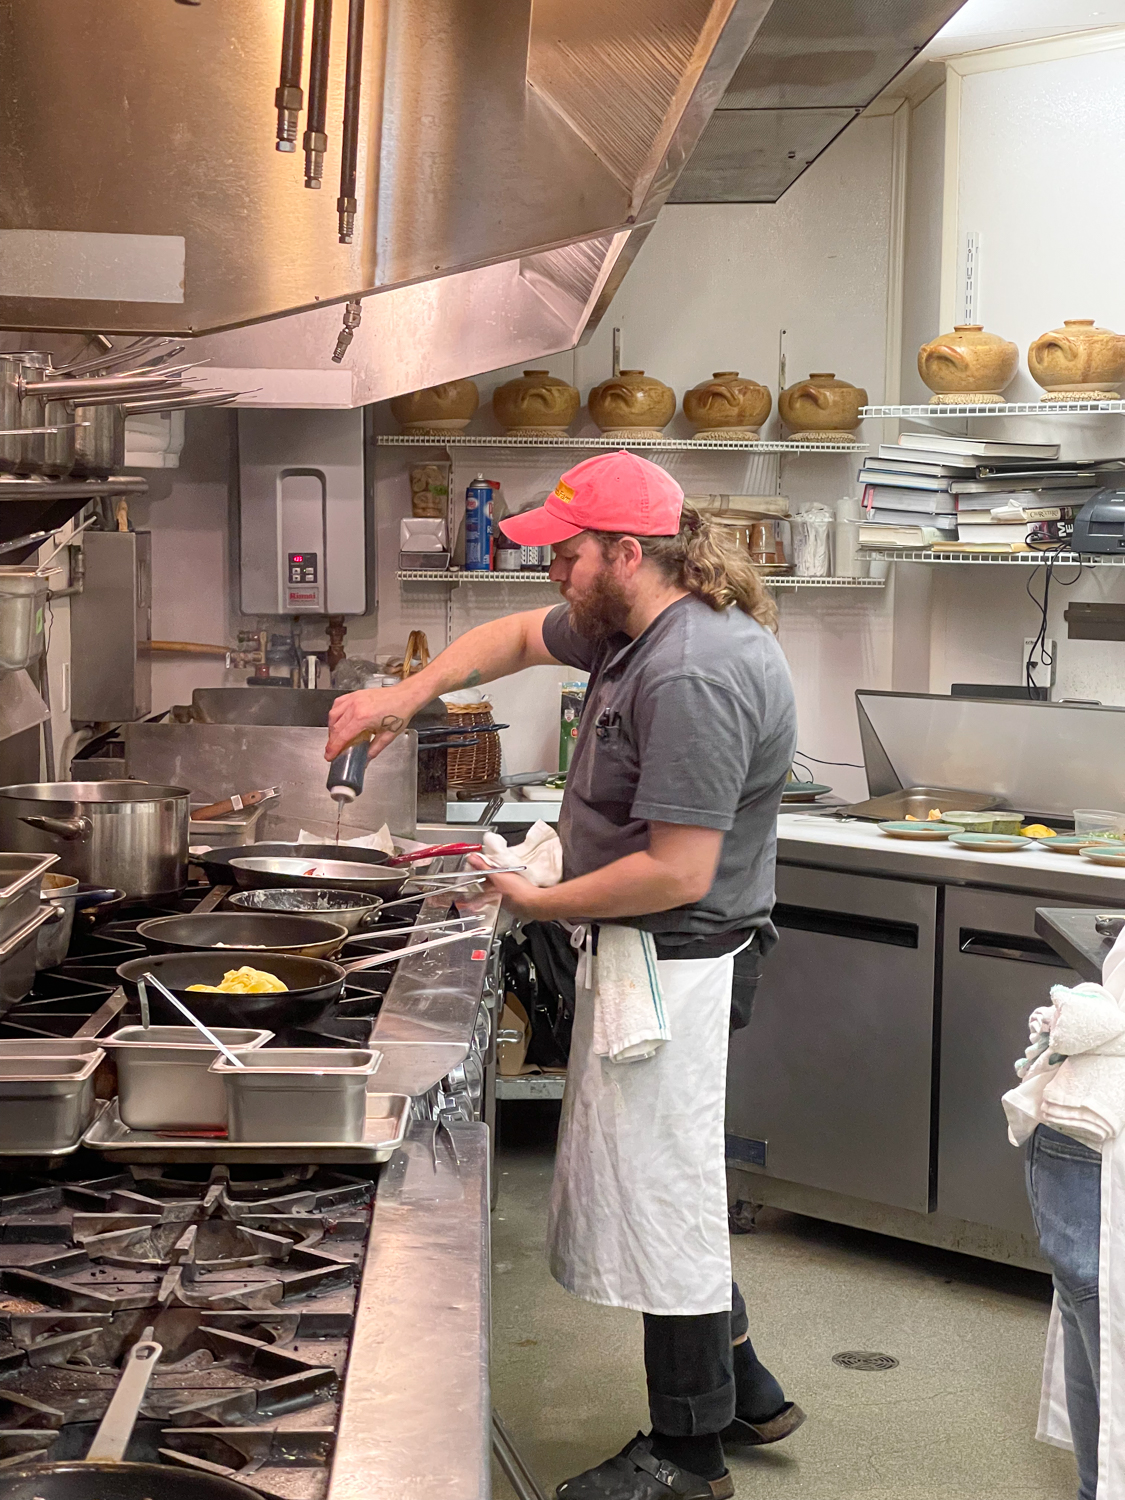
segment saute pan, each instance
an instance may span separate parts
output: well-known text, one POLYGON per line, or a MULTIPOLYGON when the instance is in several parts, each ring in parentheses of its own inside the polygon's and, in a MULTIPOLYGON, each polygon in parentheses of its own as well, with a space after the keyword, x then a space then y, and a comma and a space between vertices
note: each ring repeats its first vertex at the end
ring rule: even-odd
POLYGON ((442 854, 474 852, 480 846, 464 844, 437 846, 405 856, 389 856, 381 851, 348 845, 263 842, 251 845, 216 848, 191 856, 192 862, 201 866, 212 884, 237 885, 242 889, 287 886, 366 890, 386 898, 397 895, 413 872, 396 862, 406 857, 412 862, 442 854), (277 859, 305 861, 305 869, 328 862, 344 863, 354 868, 338 878, 307 878, 293 867, 284 867, 273 873, 258 862, 277 859), (354 866, 369 866, 371 870, 355 870, 354 866))
POLYGON ((332 958, 341 948, 349 936, 347 925, 326 918, 300 914, 286 915, 264 912, 233 911, 168 916, 146 920, 137 926, 137 935, 151 952, 162 953, 186 950, 255 949, 270 953, 291 954, 315 958, 332 958))
MULTIPOLYGON (((130 998, 138 998, 138 981, 147 973, 152 973, 208 1027, 239 1026, 281 1031, 289 1027, 304 1026, 319 1018, 342 993, 348 974, 395 962, 408 950, 396 949, 342 963, 254 949, 220 949, 207 951, 165 953, 130 960, 117 968, 117 975, 130 998), (249 966, 274 975, 289 987, 285 992, 258 994, 210 993, 190 990, 191 984, 218 984, 227 970, 249 966)), ((484 933, 474 917, 450 922, 463 930, 411 947, 412 953, 456 942, 468 942, 477 932, 484 933)), ((147 991, 154 1021, 180 1024, 180 1018, 155 989, 147 991)))

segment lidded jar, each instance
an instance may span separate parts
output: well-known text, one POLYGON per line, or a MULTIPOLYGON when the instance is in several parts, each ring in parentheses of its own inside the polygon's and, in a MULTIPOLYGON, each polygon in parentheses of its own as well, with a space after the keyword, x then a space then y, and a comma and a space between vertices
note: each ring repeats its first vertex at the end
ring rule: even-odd
POLYGON ((766 387, 733 371, 721 371, 684 393, 683 410, 688 420, 695 429, 695 438, 703 440, 756 440, 761 426, 769 415, 772 405, 771 393, 766 387))
POLYGON ((397 396, 391 402, 391 412, 406 433, 434 433, 463 431, 479 406, 479 391, 472 379, 459 379, 397 396))
POLYGON ((590 416, 606 437, 643 437, 658 438, 675 413, 677 403, 674 391, 656 378, 646 375, 643 370, 622 370, 619 375, 611 377, 592 388, 587 399, 590 416))
POLYGON ((1035 340, 1028 348, 1028 368, 1034 379, 1045 391, 1043 401, 1118 399, 1120 383, 1125 379, 1125 336, 1095 325, 1093 319, 1064 320, 1062 327, 1050 330, 1035 340))
POLYGON ((512 434, 559 434, 566 431, 580 407, 580 394, 576 388, 545 370, 524 370, 522 376, 498 386, 492 396, 493 411, 498 421, 512 434))
POLYGON ((1018 366, 1019 352, 1015 344, 985 330, 979 324, 960 324, 921 347, 918 356, 918 369, 922 379, 933 393, 930 404, 1003 404, 1004 398, 1000 393, 1012 382, 1018 366))
POLYGON ((813 372, 806 380, 798 382, 784 390, 779 397, 779 412, 792 437, 810 441, 855 441, 854 433, 860 424, 860 408, 868 402, 867 391, 837 377, 831 372, 813 372))

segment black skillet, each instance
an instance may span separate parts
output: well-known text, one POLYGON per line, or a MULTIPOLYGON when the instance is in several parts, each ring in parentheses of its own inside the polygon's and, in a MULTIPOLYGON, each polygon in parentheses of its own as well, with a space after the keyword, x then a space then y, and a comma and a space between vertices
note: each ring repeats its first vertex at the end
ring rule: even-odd
POLYGON ((287 953, 318 958, 332 958, 348 939, 348 928, 330 918, 297 913, 289 914, 263 912, 232 911, 163 916, 138 923, 136 935, 152 953, 252 948, 269 953, 287 953))

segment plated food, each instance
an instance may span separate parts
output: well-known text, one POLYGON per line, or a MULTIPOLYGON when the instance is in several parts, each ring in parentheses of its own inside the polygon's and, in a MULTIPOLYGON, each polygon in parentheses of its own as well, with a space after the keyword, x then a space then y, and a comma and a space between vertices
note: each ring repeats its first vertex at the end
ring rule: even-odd
POLYGON ((187 986, 188 990, 195 992, 245 994, 262 994, 287 992, 289 987, 273 974, 247 965, 226 971, 218 986, 197 983, 187 986))
POLYGON ((960 847, 978 852, 1010 853, 1025 849, 1033 843, 1032 839, 1023 835, 994 833, 964 832, 956 832, 950 836, 950 842, 960 847))
POLYGON ((1081 857, 1097 864, 1118 867, 1125 867, 1125 843, 1118 843, 1099 842, 1085 845, 1079 850, 1081 857))
POLYGON ((883 822, 878 825, 882 832, 892 837, 918 841, 935 841, 947 839, 959 831, 957 826, 929 819, 925 820, 909 819, 908 820, 883 822))

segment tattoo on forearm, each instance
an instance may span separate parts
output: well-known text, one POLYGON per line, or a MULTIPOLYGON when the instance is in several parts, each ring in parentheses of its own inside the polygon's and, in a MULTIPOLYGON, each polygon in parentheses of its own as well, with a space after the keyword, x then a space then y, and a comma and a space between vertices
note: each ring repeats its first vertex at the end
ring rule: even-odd
POLYGON ((480 684, 482 680, 479 670, 474 668, 463 681, 460 686, 463 688, 474 687, 480 684))

